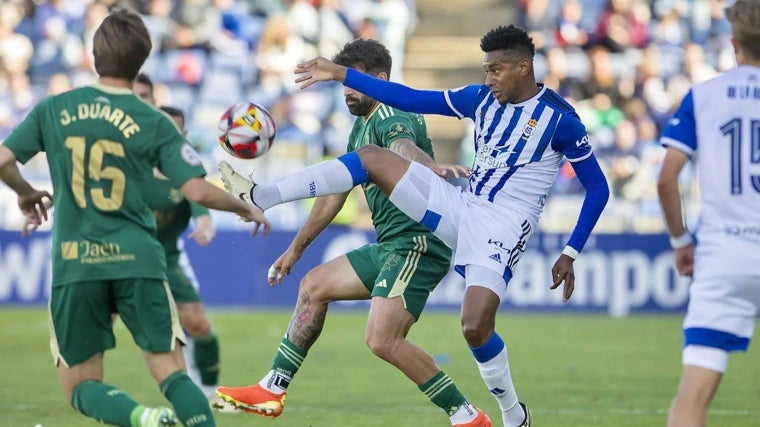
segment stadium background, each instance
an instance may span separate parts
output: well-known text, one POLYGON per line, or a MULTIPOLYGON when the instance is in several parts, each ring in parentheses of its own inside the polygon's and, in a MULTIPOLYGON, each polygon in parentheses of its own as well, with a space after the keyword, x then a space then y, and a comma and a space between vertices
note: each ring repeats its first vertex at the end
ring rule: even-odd
MULTIPOLYGON (((331 56, 345 43, 357 37, 379 38, 390 48, 395 63, 392 79, 423 88, 449 88, 482 81, 479 37, 495 24, 516 23, 529 29, 537 46, 536 77, 569 99, 580 112, 614 195, 578 264, 578 289, 570 305, 560 305, 558 293, 547 290, 549 268, 575 221, 583 193, 569 166, 562 166, 540 226, 544 232, 531 241, 505 305, 524 310, 549 310, 606 312, 618 316, 638 311, 682 311, 687 297, 687 282, 675 278, 656 197, 655 180, 664 151, 656 142, 661 127, 689 86, 734 66, 729 30, 720 0, 533 0, 529 1, 379 0, 246 0, 137 0, 121 2, 142 12, 153 37, 154 50, 144 69, 155 80, 158 103, 180 107, 188 115, 189 138, 201 153, 212 181, 218 182, 216 163, 227 156, 216 143, 216 122, 223 111, 235 101, 250 100, 267 106, 280 125, 274 149, 260 160, 232 162, 260 179, 271 180, 344 150, 352 119, 343 103, 340 84, 322 85, 299 92, 291 72, 300 60, 318 55, 331 56)), ((92 33, 115 1, 73 0, 7 0, 0 4, 0 140, 42 97, 93 82, 90 53, 92 33)), ((249 238, 246 227, 232 215, 213 213, 220 236, 205 250, 189 241, 186 246, 199 278, 204 299, 209 305, 291 307, 297 286, 270 289, 263 278, 266 270, 308 215, 309 202, 281 205, 268 213, 277 232, 269 237, 249 238)), ((22 220, 10 189, 1 187, 0 198, 0 304, 44 305, 49 281, 49 235, 45 230, 26 241, 18 236, 22 220)), ((368 213, 360 192, 355 193, 334 227, 309 250, 292 278, 338 253, 373 239, 368 213)), ((440 161, 471 163, 471 129, 454 118, 430 116, 429 126, 440 161)), ((463 292, 462 280, 452 273, 431 299, 431 307, 457 308, 463 292)), ((41 187, 51 188, 44 156, 37 156, 23 170, 26 177, 41 187)), ((687 196, 694 196, 688 169, 683 177, 687 196)), ((692 201, 687 207, 690 223, 698 205, 692 201)))

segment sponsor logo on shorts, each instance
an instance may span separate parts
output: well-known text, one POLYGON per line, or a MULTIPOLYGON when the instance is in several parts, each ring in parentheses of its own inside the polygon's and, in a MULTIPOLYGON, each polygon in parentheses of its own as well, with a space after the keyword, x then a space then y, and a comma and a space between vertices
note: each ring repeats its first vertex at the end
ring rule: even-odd
POLYGON ((499 253, 495 253, 488 257, 491 259, 499 263, 501 263, 501 257, 499 253))

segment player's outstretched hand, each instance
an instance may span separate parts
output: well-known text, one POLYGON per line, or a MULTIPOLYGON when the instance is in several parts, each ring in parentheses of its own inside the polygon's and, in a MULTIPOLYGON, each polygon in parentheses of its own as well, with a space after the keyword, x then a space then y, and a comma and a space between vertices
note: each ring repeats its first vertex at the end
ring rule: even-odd
POLYGON ((195 222, 193 231, 187 236, 196 241, 200 246, 204 247, 211 243, 215 236, 215 229, 212 221, 210 215, 202 215, 195 218, 194 222, 195 222))
POLYGON ((317 57, 317 58, 307 61, 298 64, 294 73, 299 75, 295 81, 299 85, 301 89, 305 89, 317 82, 333 80, 343 82, 346 75, 346 67, 334 63, 323 57, 317 57))
POLYGON ((561 285, 564 281, 563 297, 563 301, 566 302, 570 299, 574 289, 574 270, 573 265, 574 259, 562 253, 553 266, 552 271, 553 284, 550 289, 555 289, 561 285))
POLYGON ((37 230, 40 225, 33 219, 29 216, 25 215, 25 219, 21 231, 21 238, 25 238, 32 234, 37 230))
POLYGON ((458 178, 467 178, 471 172, 469 168, 459 165, 450 164, 442 163, 435 163, 429 167, 438 175, 445 179, 458 178))
POLYGON ((292 266, 300 259, 302 253, 300 253, 290 247, 282 254, 281 254, 269 268, 267 278, 270 285, 282 284, 284 278, 290 274, 292 266))
POLYGON ((270 231, 271 226, 263 211, 257 206, 246 203, 247 210, 243 212, 239 212, 238 214, 243 221, 250 222, 254 222, 254 227, 251 231, 251 235, 254 236, 258 233, 259 230, 262 225, 264 226, 263 234, 267 235, 270 231))
POLYGON ((52 201, 52 197, 48 191, 34 190, 26 194, 18 196, 18 205, 23 214, 37 225, 41 225, 43 220, 48 220, 46 200, 52 201))
MULTIPOLYGON (((25 220, 21 230, 21 237, 25 238, 34 233, 38 228, 42 224, 38 224, 36 220, 29 215, 25 213, 24 216, 25 220)), ((49 214, 53 206, 52 199, 46 199, 44 202, 44 206, 48 211, 49 214)))

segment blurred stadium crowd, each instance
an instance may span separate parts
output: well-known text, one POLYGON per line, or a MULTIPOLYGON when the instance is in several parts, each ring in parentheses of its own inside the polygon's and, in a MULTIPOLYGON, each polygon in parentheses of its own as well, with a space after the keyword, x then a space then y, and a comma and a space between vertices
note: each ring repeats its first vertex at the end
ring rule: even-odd
MULTIPOLYGON (((657 142, 660 131, 691 85, 713 77, 735 65, 729 25, 724 15, 725 0, 522 0, 520 24, 529 30, 540 53, 536 59, 537 77, 569 100, 577 109, 588 129, 596 153, 605 168, 615 198, 605 214, 603 229, 634 231, 660 231, 662 226, 655 183, 664 151, 657 142)), ((557 192, 571 194, 582 190, 577 180, 573 180, 572 169, 566 164, 558 178, 557 192)), ((685 183, 693 183, 688 172, 683 177, 685 183)), ((692 186, 686 189, 688 194, 695 190, 692 186)), ((688 211, 693 212, 697 209, 692 205, 688 211)))
MULTIPOLYGON (((130 6, 141 12, 153 36, 154 50, 144 69, 156 82, 158 103, 181 107, 189 118, 190 137, 208 163, 211 172, 222 154, 216 146, 216 122, 223 111, 236 100, 251 100, 269 108, 279 125, 276 148, 261 166, 269 178, 343 150, 353 120, 346 110, 339 85, 326 85, 299 92, 291 72, 300 60, 318 55, 331 56, 341 45, 359 36, 383 40, 394 58, 393 80, 401 80, 406 38, 411 34, 417 19, 414 0, 4 0, 0 6, 0 141, 42 97, 95 81, 89 52, 93 32, 112 6, 130 6)), ((536 76, 575 105, 588 129, 597 155, 605 167, 615 197, 599 226, 602 231, 662 231, 654 184, 663 152, 657 141, 660 130, 689 87, 734 66, 730 29, 723 14, 724 0, 517 0, 518 24, 530 30, 537 47, 536 76)), ((545 225, 555 231, 571 226, 575 219, 563 213, 576 211, 581 189, 569 166, 562 168, 547 210, 545 225)), ((19 226, 14 199, 0 188, 0 229, 19 226)), ((304 218, 303 207, 285 208, 274 225, 284 228, 295 228, 304 218)), ((46 180, 45 159, 35 159, 25 171, 33 179, 46 180)), ((515 2, 506 0, 503 7, 513 7, 515 2)))

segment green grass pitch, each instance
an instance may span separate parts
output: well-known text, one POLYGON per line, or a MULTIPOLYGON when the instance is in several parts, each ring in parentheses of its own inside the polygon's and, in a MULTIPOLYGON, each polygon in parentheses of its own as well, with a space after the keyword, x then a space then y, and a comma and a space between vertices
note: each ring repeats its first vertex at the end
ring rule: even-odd
MULTIPOLYGON (((519 395, 533 410, 535 427, 664 426, 668 404, 677 386, 680 369, 681 316, 637 316, 616 320, 605 316, 557 315, 520 315, 501 312, 497 328, 508 344, 511 366, 519 395)), ((367 426, 421 427, 449 425, 445 414, 426 399, 398 370, 374 357, 364 344, 365 312, 332 311, 328 317, 325 330, 291 386, 284 414, 275 420, 252 415, 217 415, 218 426, 362 427, 367 426)), ((1 309, 0 314, 0 369, 2 373, 0 392, 0 425, 12 427, 81 427, 100 425, 75 413, 64 400, 49 356, 46 312, 42 309, 1 309)), ((222 384, 241 385, 256 382, 267 370, 289 319, 288 311, 211 311, 211 317, 222 343, 222 384)), ((485 388, 460 333, 457 313, 427 312, 411 332, 410 339, 430 352, 472 402, 485 409, 500 426, 498 407, 485 388)), ((756 347, 745 354, 735 355, 710 413, 709 426, 760 426, 760 366, 756 347)), ((121 323, 117 325, 117 348, 106 355, 106 381, 118 385, 139 401, 153 405, 166 403, 145 368, 142 357, 121 323)))

